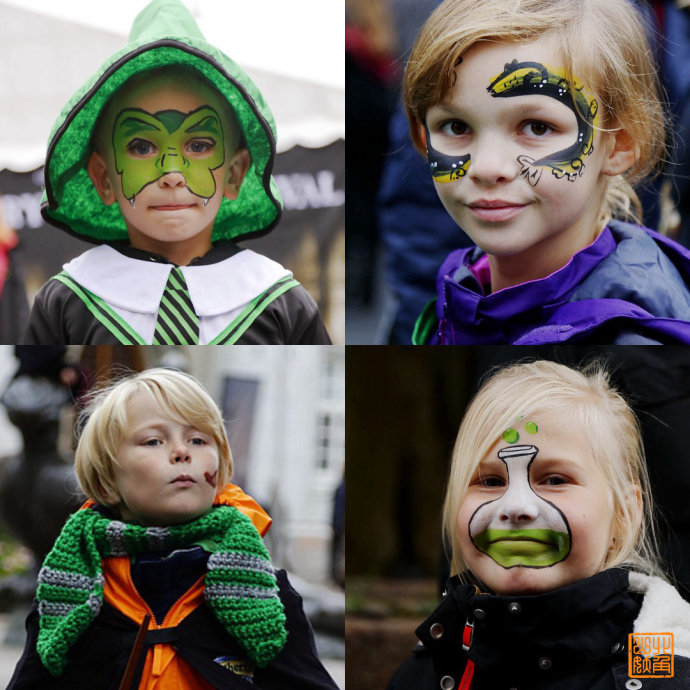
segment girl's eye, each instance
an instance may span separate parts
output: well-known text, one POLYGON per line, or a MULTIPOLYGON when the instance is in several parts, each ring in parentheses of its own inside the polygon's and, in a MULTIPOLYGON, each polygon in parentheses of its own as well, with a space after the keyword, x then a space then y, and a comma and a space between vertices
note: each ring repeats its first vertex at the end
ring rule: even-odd
POLYGON ((450 136, 459 136, 464 135, 468 133, 468 126, 463 121, 459 120, 451 120, 441 124, 440 128, 443 133, 450 136))
POLYGON ((160 441, 160 439, 157 439, 153 438, 155 439, 147 439, 144 443, 145 447, 146 446, 154 447, 159 445, 163 442, 160 441))
POLYGON ((477 479, 476 484, 483 487, 491 488, 502 487, 506 485, 506 481, 502 477, 494 476, 481 476, 477 479))
POLYGON ((205 153, 213 149, 215 142, 211 140, 194 140, 188 144, 188 150, 192 153, 200 154, 205 153))
POLYGON ((153 144, 145 140, 139 139, 133 139, 127 146, 127 150, 131 153, 138 156, 146 156, 151 154, 155 152, 155 148, 153 144))
POLYGON ((569 482, 564 477, 557 475, 553 475, 545 478, 542 483, 550 486, 554 486, 563 485, 569 482))
POLYGON ((191 444, 199 446, 204 445, 206 444, 206 440, 204 438, 200 437, 195 437, 191 439, 191 444))
POLYGON ((552 131, 552 127, 546 123, 541 121, 532 121, 527 123, 523 129, 523 131, 532 136, 541 137, 551 132, 552 131))

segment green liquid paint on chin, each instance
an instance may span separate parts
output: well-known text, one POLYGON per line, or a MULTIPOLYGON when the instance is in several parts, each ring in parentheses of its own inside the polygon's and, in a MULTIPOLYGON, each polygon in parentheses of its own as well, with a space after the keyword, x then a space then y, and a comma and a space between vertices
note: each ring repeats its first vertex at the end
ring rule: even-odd
POLYGON ((502 530, 489 529, 473 537, 473 542, 478 549, 490 557, 501 566, 507 568, 518 566, 535 567, 549 567, 565 559, 570 551, 570 539, 569 534, 546 529, 502 530))
POLYGON ((530 434, 536 434, 538 431, 538 427, 536 423, 532 422, 527 422, 525 425, 525 431, 530 434))
POLYGON ((503 433, 502 438, 506 443, 512 444, 516 443, 519 439, 519 433, 513 428, 509 428, 503 433))

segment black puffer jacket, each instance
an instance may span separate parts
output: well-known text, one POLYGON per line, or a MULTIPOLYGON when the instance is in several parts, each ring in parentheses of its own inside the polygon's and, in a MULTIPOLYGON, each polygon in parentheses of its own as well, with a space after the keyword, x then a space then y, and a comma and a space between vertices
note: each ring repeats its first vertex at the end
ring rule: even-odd
MULTIPOLYGON (((636 625, 640 620, 649 621, 648 612, 641 613, 646 594, 629 589, 629 572, 622 569, 611 569, 547 594, 515 597, 481 594, 473 585, 462 585, 455 577, 449 581, 447 593, 439 607, 416 631, 420 641, 411 658, 402 665, 388 686, 389 690, 455 690, 463 678, 469 659, 475 664, 471 684, 460 686, 465 690, 655 690, 678 690, 690 688, 690 658, 676 654, 673 678, 631 679, 628 673, 628 634, 632 632, 666 632, 665 621, 660 619, 657 630, 638 630, 636 625), (463 651, 463 634, 468 623, 474 628, 468 651, 463 651)), ((645 584, 634 588, 642 591, 648 586, 661 590, 662 605, 654 608, 679 611, 681 621, 686 615, 684 629, 676 639, 683 644, 689 639, 690 607, 671 587, 654 578, 644 578, 645 584)))

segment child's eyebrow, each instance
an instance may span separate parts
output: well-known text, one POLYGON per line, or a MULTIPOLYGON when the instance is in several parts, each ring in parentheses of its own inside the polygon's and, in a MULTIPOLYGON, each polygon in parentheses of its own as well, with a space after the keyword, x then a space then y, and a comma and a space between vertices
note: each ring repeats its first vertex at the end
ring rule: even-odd
POLYGON ((123 121, 118 124, 118 128, 126 129, 126 134, 129 135, 135 132, 143 130, 151 131, 158 131, 159 128, 155 127, 152 123, 146 121, 135 116, 128 116, 123 121))
POLYGON ((211 132, 212 133, 219 134, 218 127, 218 119, 213 115, 209 115, 199 121, 193 124, 185 130, 185 133, 191 133, 199 131, 211 132))
POLYGON ((541 472, 554 466, 572 471, 582 472, 584 467, 577 461, 562 457, 557 457, 545 456, 541 457, 537 456, 532 464, 532 468, 538 468, 541 472))
POLYGON ((460 107, 455 104, 451 103, 445 103, 441 102, 443 103, 438 103, 432 106, 427 110, 427 114, 433 110, 435 115, 455 115, 460 107))

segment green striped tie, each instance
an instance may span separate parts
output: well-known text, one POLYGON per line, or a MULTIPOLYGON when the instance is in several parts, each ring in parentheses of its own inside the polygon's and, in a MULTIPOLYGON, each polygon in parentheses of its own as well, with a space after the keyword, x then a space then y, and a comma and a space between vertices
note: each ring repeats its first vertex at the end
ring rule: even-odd
POLYGON ((195 312, 189 294, 184 277, 180 268, 174 267, 170 272, 159 307, 153 342, 154 345, 174 345, 199 344, 199 318, 195 312))

